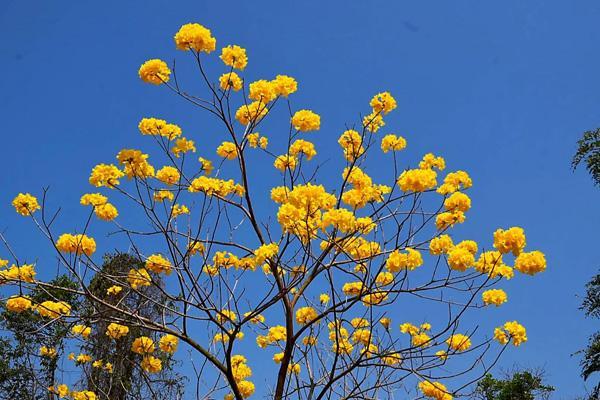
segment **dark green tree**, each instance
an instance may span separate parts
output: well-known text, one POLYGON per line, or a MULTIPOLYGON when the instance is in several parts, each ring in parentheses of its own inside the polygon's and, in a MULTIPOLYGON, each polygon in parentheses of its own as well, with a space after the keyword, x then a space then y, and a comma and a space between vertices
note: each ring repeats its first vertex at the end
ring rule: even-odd
POLYGON ((84 305, 88 319, 85 324, 93 327, 91 336, 85 341, 81 350, 92 356, 92 360, 100 360, 111 363, 113 367, 112 374, 101 368, 95 368, 89 364, 84 366, 86 379, 85 385, 92 390, 103 400, 140 400, 144 399, 161 400, 181 398, 183 391, 183 378, 174 371, 175 360, 167 356, 161 356, 163 369, 160 374, 147 375, 138 368, 141 357, 130 351, 133 340, 140 336, 153 336, 152 331, 139 326, 139 321, 133 317, 127 318, 122 312, 117 313, 108 305, 118 303, 127 303, 127 309, 136 310, 140 316, 154 320, 159 319, 169 301, 161 287, 159 279, 156 285, 140 288, 137 293, 126 288, 117 295, 108 295, 106 290, 114 284, 110 277, 118 278, 121 282, 131 269, 144 268, 144 263, 138 258, 127 253, 106 254, 99 274, 92 279, 88 287, 93 297, 99 300, 92 302, 89 295, 84 305), (115 341, 104 334, 110 321, 128 326, 130 330, 128 335, 115 341))
POLYGON ((476 389, 473 396, 474 399, 489 400, 528 400, 547 399, 554 390, 554 387, 548 385, 543 382, 543 373, 536 371, 519 371, 509 374, 503 379, 494 378, 491 374, 487 374, 482 380, 478 382, 476 389))
MULTIPOLYGON (((584 355, 581 363, 583 379, 587 381, 590 376, 600 371, 600 332, 596 332, 589 339, 586 349, 580 352, 584 355)), ((587 317, 600 318, 600 273, 589 281, 586 286, 586 294, 584 299, 580 308, 585 311, 587 317)), ((600 398, 600 383, 598 383, 592 391, 589 398, 591 400, 600 398)))
MULTIPOLYGON (((48 387, 54 384, 56 373, 58 368, 57 359, 64 351, 63 341, 69 332, 70 326, 62 320, 49 324, 38 315, 31 310, 23 313, 12 313, 2 309, 0 316, 0 327, 6 334, 0 341, 0 400, 12 400, 17 399, 30 400, 47 399, 53 397, 48 391, 48 387), (54 358, 38 357, 41 345, 57 349, 58 356, 54 358)), ((65 289, 75 289, 78 285, 67 276, 63 275, 49 282, 47 286, 36 286, 31 293, 31 299, 36 304, 47 300, 58 301, 67 301, 75 311, 80 305, 77 294, 65 289)))
POLYGON ((578 149, 572 161, 572 168, 575 170, 581 162, 584 162, 586 168, 592 177, 596 185, 600 185, 600 128, 592 131, 586 131, 583 136, 578 142, 578 149))

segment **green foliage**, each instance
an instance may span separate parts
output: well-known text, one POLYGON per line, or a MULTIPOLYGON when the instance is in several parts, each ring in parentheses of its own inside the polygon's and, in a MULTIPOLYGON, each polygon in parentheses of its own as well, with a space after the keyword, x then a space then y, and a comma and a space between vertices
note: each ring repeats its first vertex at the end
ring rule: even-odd
MULTIPOLYGON (((587 381, 590 376, 595 373, 600 372, 600 332, 596 332, 589 339, 587 348, 579 353, 583 353, 583 358, 580 363, 582 368, 582 377, 587 381)), ((584 310, 587 316, 595 318, 600 318, 600 273, 590 280, 586 285, 586 295, 581 305, 580 309, 584 310)), ((600 397, 600 383, 598 383, 589 397, 590 400, 596 399, 600 397)))
POLYGON ((572 168, 576 169, 581 162, 585 163, 586 168, 592 177, 596 185, 600 185, 600 128, 593 131, 586 131, 583 136, 578 142, 578 149, 572 161, 572 168))
MULTIPOLYGON (((0 352, 2 356, 0 363, 0 400, 28 399, 35 400, 48 398, 47 387, 54 383, 54 378, 57 367, 57 358, 40 360, 36 357, 41 346, 55 347, 59 354, 63 352, 63 341, 69 330, 69 326, 62 322, 48 324, 37 314, 32 311, 21 313, 14 313, 3 310, 0 316, 0 328, 8 334, 0 340, 0 352)), ((77 293, 71 291, 77 288, 77 284, 64 274, 51 281, 45 286, 36 286, 31 293, 32 300, 37 303, 49 300, 58 301, 66 301, 75 309, 80 306, 77 293)))
POLYGON ((494 378, 491 374, 487 374, 477 385, 474 398, 485 400, 524 400, 547 399, 554 390, 552 386, 547 385, 543 383, 543 377, 541 373, 530 371, 518 371, 503 379, 494 378))
POLYGON ((89 320, 86 324, 94 327, 90 336, 81 349, 93 359, 109 362, 113 365, 113 374, 107 374, 98 368, 94 368, 89 365, 85 365, 87 380, 85 386, 94 390, 102 399, 119 400, 150 399, 157 400, 178 398, 177 394, 183 392, 183 378, 173 371, 175 361, 169 357, 161 357, 163 369, 159 374, 153 376, 151 381, 136 366, 141 362, 141 356, 135 354, 130 351, 133 340, 140 336, 155 336, 150 329, 139 326, 139 320, 133 316, 128 316, 116 311, 109 306, 114 303, 127 304, 127 309, 137 310, 138 315, 153 320, 160 318, 163 306, 170 304, 160 286, 161 282, 157 277, 157 286, 139 288, 137 293, 126 288, 118 295, 108 295, 105 291, 115 283, 109 278, 126 276, 130 269, 137 269, 145 267, 143 261, 136 257, 126 253, 106 254, 100 271, 90 282, 88 286, 91 293, 98 301, 93 301, 88 297, 84 305, 85 309, 83 313, 89 320), (110 321, 128 326, 130 330, 128 335, 115 341, 104 334, 110 321))

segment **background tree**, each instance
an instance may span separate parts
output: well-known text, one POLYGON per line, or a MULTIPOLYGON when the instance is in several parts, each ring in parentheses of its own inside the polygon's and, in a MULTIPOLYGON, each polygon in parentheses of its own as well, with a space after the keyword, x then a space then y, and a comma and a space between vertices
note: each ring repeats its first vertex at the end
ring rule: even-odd
MULTIPOLYGON (((0 341, 0 351, 2 355, 0 363, 0 399, 6 400, 23 399, 33 400, 49 398, 48 387, 54 384, 60 356, 64 353, 65 339, 69 332, 69 326, 64 320, 49 324, 33 311, 18 314, 10 312, 3 307, 0 324, 0 328, 5 332, 5 336, 0 341), (46 355, 40 354, 43 346, 50 352, 46 355)), ((69 303, 76 312, 80 305, 80 298, 75 294, 64 289, 75 289, 78 285, 65 274, 48 282, 48 286, 35 286, 31 292, 31 298, 35 303, 40 304, 46 301, 64 301, 69 303)))
POLYGON ((544 383, 543 375, 543 371, 524 370, 505 374, 503 379, 494 378, 491 374, 487 374, 482 380, 478 382, 473 398, 483 400, 537 400, 548 399, 555 388, 544 383))
MULTIPOLYGON (((138 368, 141 357, 130 352, 134 339, 141 336, 154 336, 154 332, 146 328, 136 327, 132 317, 124 318, 118 311, 86 298, 83 308, 90 325, 95 325, 97 329, 93 330, 89 337, 83 343, 82 350, 96 360, 102 360, 104 364, 108 363, 112 366, 110 374, 103 368, 94 367, 91 363, 85 364, 86 387, 94 389, 101 399, 114 400, 130 400, 158 399, 173 400, 181 398, 183 393, 183 377, 174 371, 175 359, 164 354, 162 358, 162 369, 159 374, 147 376, 138 368), (117 322, 132 326, 130 334, 116 341, 105 335, 108 325, 112 322, 117 322)), ((104 255, 104 261, 98 274, 91 279, 88 289, 92 295, 110 304, 126 304, 127 308, 137 310, 139 315, 145 318, 155 320, 160 318, 163 307, 157 304, 172 306, 163 291, 163 285, 159 277, 156 281, 156 286, 143 287, 139 291, 123 292, 113 295, 106 293, 113 283, 101 277, 108 276, 126 276, 130 269, 144 268, 144 262, 137 257, 124 253, 104 255)))
MULTIPOLYGON (((586 349, 582 351, 583 357, 581 362, 583 379, 587 381, 590 377, 600 371, 600 332, 596 332, 589 339, 586 349)), ((600 318, 600 273, 587 283, 586 288, 586 294, 582 304, 581 309, 585 311, 587 317, 600 318)), ((589 400, 594 400, 600 398, 600 382, 594 388, 589 396, 589 400)))
POLYGON ((582 161, 584 162, 587 170, 590 174, 596 185, 600 185, 600 128, 592 131, 586 131, 583 136, 578 142, 578 149, 572 161, 572 167, 574 171, 582 161))

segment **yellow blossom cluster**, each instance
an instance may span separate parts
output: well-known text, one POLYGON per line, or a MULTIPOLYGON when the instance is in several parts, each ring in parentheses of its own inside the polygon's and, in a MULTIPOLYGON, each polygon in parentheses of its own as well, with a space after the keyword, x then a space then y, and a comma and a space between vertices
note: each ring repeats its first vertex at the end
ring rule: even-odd
POLYGON ((525 327, 516 321, 506 322, 502 327, 499 327, 494 330, 494 339, 503 345, 508 343, 509 339, 512 339, 514 346, 519 346, 528 340, 525 327))
POLYGON ((507 295, 505 291, 501 289, 491 289, 483 292, 482 295, 482 299, 485 305, 495 304, 495 306, 499 306, 507 301, 507 295))
POLYGON ((83 254, 90 256, 96 251, 96 243, 94 239, 83 234, 72 235, 72 234, 65 233, 60 236, 57 240, 55 245, 58 250, 67 253, 74 253, 78 255, 83 254))
POLYGON ((116 323, 110 323, 107 327, 107 329, 105 333, 105 335, 111 338, 116 340, 121 338, 125 336, 129 333, 129 329, 127 326, 116 323))
POLYGON ((174 38, 177 49, 186 51, 187 50, 192 50, 196 52, 202 52, 209 53, 215 50, 216 46, 216 40, 212 35, 210 30, 203 26, 197 23, 189 23, 183 25, 175 35, 174 38))
POLYGON ((10 268, 6 269, 0 269, 0 284, 4 284, 8 281, 20 281, 29 283, 33 283, 35 279, 36 273, 33 264, 24 264, 20 266, 13 264, 10 268))
POLYGON ((12 204, 16 211, 18 213, 24 216, 30 215, 37 210, 41 208, 37 200, 37 198, 28 193, 20 193, 13 199, 12 204))
POLYGON ((338 143, 342 148, 344 153, 344 157, 349 161, 355 161, 359 157, 365 152, 365 148, 363 146, 363 138, 356 130, 350 129, 343 132, 338 139, 338 143))
POLYGON ((145 82, 153 84, 158 85, 168 82, 170 78, 171 71, 168 66, 163 60, 157 59, 150 59, 142 64, 139 69, 138 73, 140 78, 145 82))
POLYGON ((313 321, 318 317, 318 313, 317 312, 314 308, 310 307, 300 307, 296 312, 296 322, 303 325, 307 324, 313 321))
POLYGON ((297 130, 303 132, 318 130, 320 129, 320 116, 310 110, 303 109, 298 111, 292 116, 291 121, 292 126, 297 130))
POLYGON ((368 204, 375 202, 379 203, 384 201, 383 196, 391 192, 391 187, 384 185, 380 185, 374 184, 370 176, 363 172, 360 168, 356 166, 352 168, 345 168, 342 174, 342 178, 350 184, 352 185, 352 189, 345 191, 342 195, 342 201, 347 204, 356 209, 364 207, 368 204))
POLYGON ((394 134, 388 134, 382 138, 381 143, 381 149, 384 153, 388 153, 390 151, 399 151, 404 149, 407 145, 406 140, 402 136, 398 136, 394 134))
POLYGON ((405 253, 395 250, 390 253, 386 261, 386 269, 392 273, 396 273, 404 269, 411 270, 415 269, 423 264, 423 259, 421 254, 419 251, 412 248, 407 248, 405 253))
POLYGON ((155 118, 144 118, 138 123, 138 128, 143 135, 160 136, 167 138, 168 140, 172 140, 178 137, 182 134, 182 129, 177 125, 168 123, 164 120, 155 118))
POLYGON ((201 192, 209 196, 214 196, 225 197, 231 194, 235 194, 241 197, 244 193, 244 189, 242 185, 237 184, 232 180, 224 180, 216 178, 212 178, 205 176, 200 176, 193 180, 187 190, 192 193, 201 192))
POLYGON ((423 381, 419 382, 418 386, 420 390, 424 396, 437 400, 452 400, 453 396, 449 392, 445 385, 438 382, 423 381))

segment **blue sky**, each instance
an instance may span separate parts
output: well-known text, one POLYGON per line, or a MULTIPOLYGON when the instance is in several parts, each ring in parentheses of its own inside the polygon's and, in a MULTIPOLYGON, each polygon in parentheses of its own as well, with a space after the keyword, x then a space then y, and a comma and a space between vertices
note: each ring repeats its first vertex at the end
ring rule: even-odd
POLYGON ((554 399, 567 399, 584 392, 576 356, 570 355, 585 346, 587 336, 599 326, 596 321, 586 320, 578 308, 585 283, 598 269, 599 193, 583 170, 573 174, 568 166, 581 132, 600 126, 600 74, 599 31, 600 2, 518 1, 497 2, 463 1, 377 2, 308 1, 230 2, 181 1, 176 3, 147 1, 59 2, 29 1, 4 1, 0 8, 0 57, 3 75, 0 81, 0 104, 4 135, 0 200, 1 227, 22 253, 44 256, 43 241, 30 236, 30 226, 15 216, 8 204, 18 191, 39 192, 40 187, 50 185, 54 203, 65 204, 65 212, 77 209, 77 197, 88 188, 87 178, 92 165, 111 159, 121 147, 134 146, 139 140, 136 125, 142 116, 159 115, 181 124, 197 142, 216 143, 216 133, 205 127, 206 116, 191 115, 193 110, 164 91, 138 82, 137 67, 147 58, 184 58, 173 47, 172 36, 182 23, 199 22, 211 28, 220 45, 236 43, 248 48, 250 63, 248 74, 255 78, 284 73, 297 77, 301 88, 294 102, 318 111, 324 118, 317 142, 324 151, 332 150, 345 122, 364 109, 374 93, 389 89, 400 104, 387 124, 407 138, 413 165, 428 150, 443 155, 452 168, 469 170, 475 184, 471 192, 474 205, 463 233, 488 243, 496 227, 524 226, 530 247, 545 251, 550 268, 534 279, 522 279, 510 287, 511 302, 503 310, 527 325, 530 342, 503 359, 501 365, 545 366, 549 381, 559 388, 554 399))

